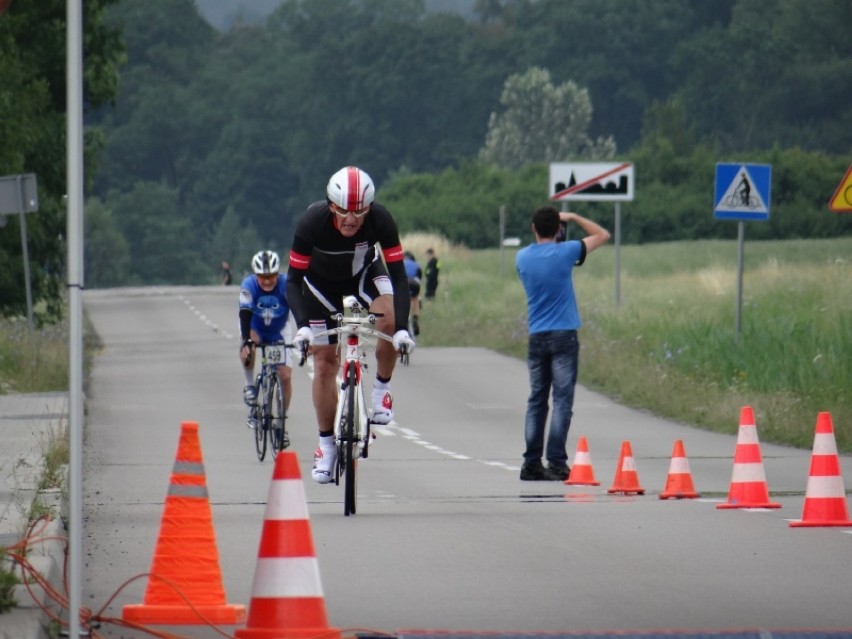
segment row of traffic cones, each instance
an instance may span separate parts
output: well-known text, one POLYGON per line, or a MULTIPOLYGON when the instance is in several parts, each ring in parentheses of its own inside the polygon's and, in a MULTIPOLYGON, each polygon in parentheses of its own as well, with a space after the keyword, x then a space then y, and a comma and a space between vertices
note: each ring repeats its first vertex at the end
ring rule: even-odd
MULTIPOLYGON (((240 639, 303 639, 319 636, 330 639, 340 639, 341 629, 329 627, 297 454, 287 450, 278 455, 268 495, 247 621, 245 607, 226 603, 196 421, 183 423, 144 602, 122 608, 125 622, 143 624, 248 624, 234 633, 240 639)), ((851 526, 830 414, 819 413, 802 520, 789 523, 793 526, 851 526)), ((717 508, 781 507, 769 499, 752 408, 742 408, 729 500, 717 508)), ((665 488, 659 498, 697 498, 682 441, 676 440, 665 488)), ((629 441, 624 441, 611 493, 643 494, 629 441)), ((581 436, 567 485, 600 485, 595 479, 586 438, 581 436)))
MULTIPOLYGON (((848 513, 845 491, 831 418, 829 412, 821 412, 818 416, 802 519, 790 522, 791 527, 852 526, 848 513)), ((741 410, 740 421, 731 482, 727 502, 717 505, 717 509, 759 508, 780 508, 781 504, 770 501, 753 409, 747 406, 741 410)), ((682 440, 677 440, 674 446, 665 488, 659 495, 660 499, 700 497, 695 488, 682 440)), ((640 485, 630 442, 624 440, 612 486, 607 493, 644 494, 645 490, 640 485)), ((595 478, 586 438, 580 436, 570 476, 564 483, 568 485, 581 485, 596 486, 601 484, 595 478)))
POLYGON ((329 626, 307 509, 307 503, 296 454, 286 450, 277 456, 269 491, 247 619, 245 607, 226 603, 198 434, 197 422, 184 422, 162 516, 162 520, 143 603, 123 606, 122 618, 127 623, 172 625, 199 624, 247 625, 234 633, 239 639, 304 639, 321 636, 325 639, 341 638, 341 630, 329 626))
MULTIPOLYGON (((665 489, 660 494, 661 499, 673 497, 680 498, 691 498, 700 496, 694 488, 682 441, 676 440, 665 489)), ((612 486, 608 489, 607 493, 636 494, 644 494, 645 490, 640 484, 630 441, 623 441, 612 486)), ((600 482, 596 481, 586 438, 580 436, 569 478, 564 481, 565 485, 580 486, 599 486, 600 482)))

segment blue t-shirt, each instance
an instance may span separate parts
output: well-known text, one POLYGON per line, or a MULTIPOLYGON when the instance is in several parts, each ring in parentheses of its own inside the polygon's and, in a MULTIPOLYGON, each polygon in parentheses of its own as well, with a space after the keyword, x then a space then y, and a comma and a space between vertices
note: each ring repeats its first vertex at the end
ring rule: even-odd
POLYGON ((267 292, 262 289, 254 275, 250 275, 244 279, 241 285, 239 299, 239 309, 250 309, 252 313, 251 328, 258 332, 264 342, 273 342, 281 339, 283 330, 287 322, 290 310, 285 294, 287 278, 283 272, 278 278, 277 285, 271 292, 267 292))
POLYGON ((408 258, 404 258, 404 265, 407 277, 410 279, 415 278, 420 279, 422 271, 417 262, 408 258))
POLYGON ((558 330, 577 330, 581 325, 572 280, 572 272, 576 262, 583 256, 583 247, 580 240, 562 242, 551 242, 531 244, 517 252, 516 267, 527 296, 529 334, 558 330))

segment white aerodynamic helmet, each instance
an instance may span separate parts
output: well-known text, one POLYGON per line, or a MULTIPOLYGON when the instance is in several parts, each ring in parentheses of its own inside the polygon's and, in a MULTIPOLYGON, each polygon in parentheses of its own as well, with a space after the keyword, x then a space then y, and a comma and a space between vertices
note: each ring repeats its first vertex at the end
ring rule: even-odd
POLYGON ((280 261, 278 254, 273 251, 265 250, 257 253, 252 260, 252 266, 254 274, 275 274, 279 273, 280 261))
POLYGON ((327 196, 329 201, 345 211, 358 211, 364 209, 373 203, 375 195, 375 187, 372 180, 368 174, 357 167, 350 166, 341 169, 331 176, 327 186, 327 196))

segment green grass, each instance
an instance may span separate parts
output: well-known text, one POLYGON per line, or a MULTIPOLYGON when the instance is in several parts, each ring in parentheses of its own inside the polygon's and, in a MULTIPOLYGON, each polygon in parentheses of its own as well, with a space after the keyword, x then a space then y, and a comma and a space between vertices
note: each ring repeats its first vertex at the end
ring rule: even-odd
POLYGON ((25 318, 0 319, 0 394, 44 392, 63 390, 67 390, 68 380, 68 350, 67 346, 68 326, 66 321, 30 330, 25 318))
MULTIPOLYGON (((811 448, 818 412, 830 411, 839 450, 852 451, 852 239, 746 242, 740 336, 736 335, 737 241, 699 241, 620 247, 620 305, 615 300, 615 248, 611 243, 591 255, 585 265, 575 271, 575 283, 582 317, 580 382, 622 402, 680 422, 720 432, 737 433, 740 409, 746 405, 754 407, 761 440, 811 448)), ((524 359, 526 352, 526 310, 524 294, 514 269, 515 249, 472 251, 445 248, 441 258, 443 266, 436 302, 426 304, 421 317, 420 345, 478 345, 524 359)))

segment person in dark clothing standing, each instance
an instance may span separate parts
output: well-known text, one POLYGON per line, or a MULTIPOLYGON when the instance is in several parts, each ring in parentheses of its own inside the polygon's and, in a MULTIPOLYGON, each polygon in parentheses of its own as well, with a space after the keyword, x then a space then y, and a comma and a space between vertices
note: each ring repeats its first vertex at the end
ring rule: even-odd
POLYGON ((440 263, 432 248, 428 248, 426 252, 428 260, 425 269, 425 297, 428 299, 434 299, 438 283, 439 274, 440 268, 440 263))

